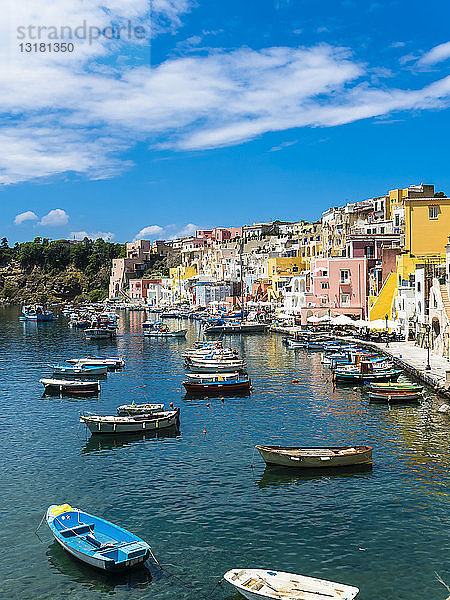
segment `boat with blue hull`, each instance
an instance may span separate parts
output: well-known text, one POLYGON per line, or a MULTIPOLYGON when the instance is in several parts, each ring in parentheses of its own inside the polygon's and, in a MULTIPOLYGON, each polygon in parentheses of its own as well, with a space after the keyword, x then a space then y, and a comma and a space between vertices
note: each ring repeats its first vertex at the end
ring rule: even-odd
POLYGON ((56 317, 51 311, 47 310, 41 305, 35 305, 23 306, 22 311, 22 315, 18 318, 23 321, 46 322, 55 321, 56 317))
POLYGON ((108 371, 108 366, 85 365, 85 364, 76 365, 71 366, 61 365, 49 365, 53 371, 53 375, 68 377, 94 377, 106 375, 108 371))
POLYGON ((51 505, 46 511, 46 521, 56 541, 70 554, 76 558, 92 566, 105 571, 119 571, 134 568, 144 563, 150 555, 150 546, 142 539, 130 532, 102 518, 92 515, 65 503, 64 505, 51 505))

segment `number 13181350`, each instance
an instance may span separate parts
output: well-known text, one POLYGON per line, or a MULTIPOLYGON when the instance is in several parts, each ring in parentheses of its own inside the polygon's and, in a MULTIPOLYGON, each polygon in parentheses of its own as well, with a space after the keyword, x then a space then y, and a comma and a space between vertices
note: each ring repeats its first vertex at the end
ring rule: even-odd
POLYGON ((52 53, 64 53, 68 52, 70 53, 74 52, 74 44, 70 42, 69 43, 63 42, 44 43, 44 42, 36 43, 38 42, 33 43, 27 42, 29 43, 20 43, 19 46, 20 52, 25 53, 52 53))

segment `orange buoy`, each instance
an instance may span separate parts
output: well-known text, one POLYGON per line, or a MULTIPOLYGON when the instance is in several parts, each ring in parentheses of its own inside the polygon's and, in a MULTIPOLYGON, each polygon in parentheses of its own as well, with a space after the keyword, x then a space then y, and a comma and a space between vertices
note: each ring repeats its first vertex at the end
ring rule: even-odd
POLYGON ((224 403, 224 398, 221 398, 221 402, 224 403))
POLYGON ((210 403, 207 403, 206 406, 209 407, 210 407, 210 403))
POLYGON ((171 401, 169 406, 172 408, 173 408, 174 404, 173 406, 173 401, 172 403, 171 401))
POLYGON ((294 379, 290 382, 294 384, 295 383, 299 383, 299 380, 298 379, 294 379))
POLYGON ((203 433, 205 436, 206 434, 206 428, 204 428, 203 433))

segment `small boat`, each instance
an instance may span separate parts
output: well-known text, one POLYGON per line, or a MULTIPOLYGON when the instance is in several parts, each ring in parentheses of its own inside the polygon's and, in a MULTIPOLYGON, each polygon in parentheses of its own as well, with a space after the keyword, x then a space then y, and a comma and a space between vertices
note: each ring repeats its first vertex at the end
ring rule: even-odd
POLYGON ((415 401, 419 400, 422 396, 422 391, 399 392, 391 391, 384 391, 380 392, 369 392, 369 396, 370 400, 375 401, 382 401, 390 403, 399 402, 415 401))
POLYGON ((231 322, 223 323, 224 324, 211 325, 205 328, 205 334, 240 334, 249 333, 264 332, 266 329, 266 325, 262 323, 256 322, 238 322, 240 321, 235 322, 231 322))
POLYGON ((329 447, 290 447, 257 445, 256 447, 267 465, 274 465, 299 468, 342 467, 359 464, 366 464, 372 462, 373 446, 351 446, 329 447))
POLYGON ((397 383, 384 382, 380 383, 368 383, 366 384, 372 392, 393 392, 398 393, 423 392, 423 386, 418 384, 412 383, 397 383))
POLYGON ((122 405, 117 408, 117 416, 129 416, 147 414, 151 414, 156 412, 160 412, 164 410, 164 404, 131 404, 127 405, 122 405))
POLYGON ((290 600, 353 600, 359 594, 359 589, 355 587, 310 577, 284 572, 259 569, 232 569, 224 574, 224 579, 229 583, 248 600, 260 600, 264 598, 290 600))
POLYGON ((22 314, 19 318, 20 320, 25 321, 46 322, 53 321, 57 318, 51 311, 47 310, 41 305, 37 304, 31 305, 23 306, 22 310, 22 314))
POLYGON ((146 561, 150 553, 150 546, 142 539, 130 532, 106 520, 72 507, 66 503, 62 505, 51 505, 46 511, 46 522, 58 544, 70 554, 76 558, 94 567, 107 571, 118 571, 137 567, 146 561))
POLYGON ((244 360, 238 360, 212 360, 198 361, 190 360, 186 363, 191 372, 196 373, 228 373, 236 371, 242 371, 245 366, 244 360))
POLYGON ((86 377, 95 376, 95 377, 107 374, 108 370, 107 366, 86 365, 84 364, 79 365, 75 364, 74 366, 56 365, 49 365, 52 369, 54 375, 72 376, 81 376, 86 377))
POLYGON ((83 365, 100 366, 106 366, 111 369, 116 368, 120 368, 125 366, 125 362, 121 357, 116 357, 88 356, 90 357, 75 359, 69 359, 65 361, 71 364, 83 365))
POLYGON ((99 381, 92 382, 88 381, 80 381, 60 379, 40 379, 39 381, 43 384, 45 393, 69 394, 78 395, 87 395, 98 394, 101 390, 99 381))
POLYGON ((115 336, 115 330, 108 327, 89 327, 84 330, 86 340, 90 340, 109 339, 115 336))
POLYGON ((301 340, 299 340, 292 338, 286 338, 286 345, 291 348, 304 348, 305 346, 305 342, 301 340))
POLYGON ((144 331, 144 337, 167 337, 184 338, 187 333, 186 329, 182 330, 172 331, 164 329, 152 329, 144 331))
POLYGON ((175 409, 170 411, 163 411, 159 413, 129 416, 101 415, 89 413, 80 414, 80 422, 85 424, 92 434, 113 434, 136 433, 173 427, 179 425, 179 409, 175 409))
POLYGON ((204 374, 188 374, 186 380, 182 383, 188 393, 207 394, 217 394, 228 393, 238 391, 249 391, 251 387, 251 381, 248 375, 236 373, 226 373, 220 374, 216 373, 204 374))

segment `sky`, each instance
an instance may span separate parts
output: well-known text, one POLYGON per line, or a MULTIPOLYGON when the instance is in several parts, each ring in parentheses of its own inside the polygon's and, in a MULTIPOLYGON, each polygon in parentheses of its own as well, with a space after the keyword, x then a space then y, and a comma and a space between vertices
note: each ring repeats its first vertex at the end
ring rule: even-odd
POLYGON ((6 16, 0 24, 0 171, 0 234, 12 242, 44 237, 63 238, 102 237, 120 242, 136 239, 167 239, 191 234, 198 228, 239 225, 270 220, 316 220, 326 208, 381 195, 392 189, 420 183, 434 183, 437 190, 450 194, 449 150, 450 128, 450 4, 441 0, 235 0, 62 0, 55 3, 33 0, 23 3, 6 0, 6 16), (73 43, 72 52, 55 52, 55 43, 73 43))

